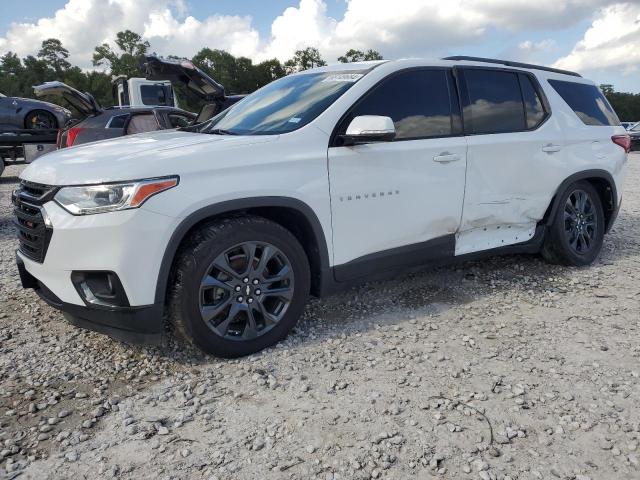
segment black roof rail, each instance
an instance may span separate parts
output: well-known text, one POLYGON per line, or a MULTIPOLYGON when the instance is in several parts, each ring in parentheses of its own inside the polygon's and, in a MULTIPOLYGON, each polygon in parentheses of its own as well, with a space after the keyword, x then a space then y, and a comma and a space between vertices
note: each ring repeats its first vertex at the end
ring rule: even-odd
POLYGON ((542 70, 571 76, 582 77, 581 75, 575 72, 537 65, 505 60, 468 56, 451 56, 443 58, 443 60, 462 61, 470 61, 486 63, 499 64, 512 67, 530 69, 542 70))

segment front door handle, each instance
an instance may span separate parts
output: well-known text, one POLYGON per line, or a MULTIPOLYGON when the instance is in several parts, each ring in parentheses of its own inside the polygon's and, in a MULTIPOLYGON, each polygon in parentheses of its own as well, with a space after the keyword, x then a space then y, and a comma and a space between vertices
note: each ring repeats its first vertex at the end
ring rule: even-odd
POLYGON ((542 147, 542 151, 548 153, 553 153, 558 152, 563 148, 559 145, 556 145, 550 144, 542 147))
POLYGON ((444 152, 439 155, 434 156, 433 159, 436 162, 443 163, 447 163, 457 161, 461 159, 461 156, 458 154, 452 154, 448 152, 444 152))

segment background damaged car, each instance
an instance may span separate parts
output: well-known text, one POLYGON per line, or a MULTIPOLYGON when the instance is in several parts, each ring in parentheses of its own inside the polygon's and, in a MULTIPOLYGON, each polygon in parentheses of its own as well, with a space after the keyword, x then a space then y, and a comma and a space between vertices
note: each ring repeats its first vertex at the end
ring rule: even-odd
POLYGON ((203 71, 194 65, 191 61, 185 60, 164 59, 153 55, 144 56, 141 69, 148 80, 169 80, 174 85, 183 85, 188 91, 204 101, 205 105, 200 110, 194 123, 201 123, 211 118, 246 96, 244 95, 227 95, 224 86, 213 79, 203 71))
POLYGON ((103 109, 90 93, 83 93, 59 81, 51 81, 33 88, 37 96, 53 95, 61 97, 70 104, 82 115, 83 119, 60 132, 57 143, 59 148, 138 133, 175 128, 189 125, 195 118, 194 114, 175 107, 159 106, 147 106, 111 107, 103 109))
POLYGON ((47 102, 31 99, 16 97, 8 97, 0 92, 0 132, 12 132, 25 129, 40 129, 45 130, 63 128, 71 118, 72 115, 70 111, 60 106, 47 102))

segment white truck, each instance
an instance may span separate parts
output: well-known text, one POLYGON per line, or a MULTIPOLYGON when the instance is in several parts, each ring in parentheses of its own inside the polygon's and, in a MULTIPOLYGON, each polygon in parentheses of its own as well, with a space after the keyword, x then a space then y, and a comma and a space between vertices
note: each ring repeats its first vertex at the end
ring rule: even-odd
POLYGON ((168 80, 162 80, 156 81, 143 78, 128 78, 125 76, 118 76, 113 78, 113 92, 114 104, 118 106, 130 106, 134 107, 143 106, 165 106, 178 107, 178 105, 171 82, 168 80))

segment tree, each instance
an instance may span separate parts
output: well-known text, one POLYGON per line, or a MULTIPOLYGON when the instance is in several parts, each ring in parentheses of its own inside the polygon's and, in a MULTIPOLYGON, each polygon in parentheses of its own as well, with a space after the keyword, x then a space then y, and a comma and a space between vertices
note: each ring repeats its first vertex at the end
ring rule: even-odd
POLYGON ((338 61, 343 63, 347 63, 363 61, 378 60, 383 60, 383 57, 378 51, 370 49, 366 52, 361 52, 363 51, 353 49, 349 49, 343 56, 338 57, 338 61))
POLYGON ((41 48, 37 54, 38 58, 43 61, 58 74, 62 73, 64 71, 69 69, 71 65, 67 60, 69 53, 67 49, 63 47, 61 41, 54 38, 43 40, 41 48))
POLYGON ((640 121, 640 94, 625 93, 621 92, 616 92, 613 85, 609 84, 604 84, 599 86, 611 104, 621 121, 640 121))
POLYGON ((124 75, 128 77, 139 75, 139 58, 146 53, 150 47, 149 41, 143 41, 141 35, 130 30, 126 30, 117 33, 115 42, 120 51, 116 52, 106 43, 96 47, 93 56, 93 66, 104 66, 108 68, 112 75, 124 75))
POLYGON ((227 92, 237 91, 236 58, 226 51, 215 49, 203 48, 192 59, 193 63, 219 83, 222 84, 227 92))
POLYGON ((322 58, 318 49, 311 47, 304 48, 306 49, 296 51, 293 58, 284 63, 286 73, 292 73, 305 70, 316 67, 326 65, 326 62, 322 58))
POLYGON ((24 73, 24 68, 18 56, 10 51, 0 57, 0 93, 10 96, 18 96, 22 94, 21 89, 21 78, 24 73))
POLYGON ((601 83, 600 88, 605 95, 609 95, 614 93, 614 86, 611 84, 602 84, 601 83))
POLYGON ((285 76, 286 72, 284 66, 276 59, 270 59, 262 62, 254 66, 254 75, 255 89, 259 88, 277 79, 285 76))
POLYGON ((24 69, 18 55, 10 51, 3 55, 0 59, 0 73, 8 75, 17 75, 23 72, 24 69))

